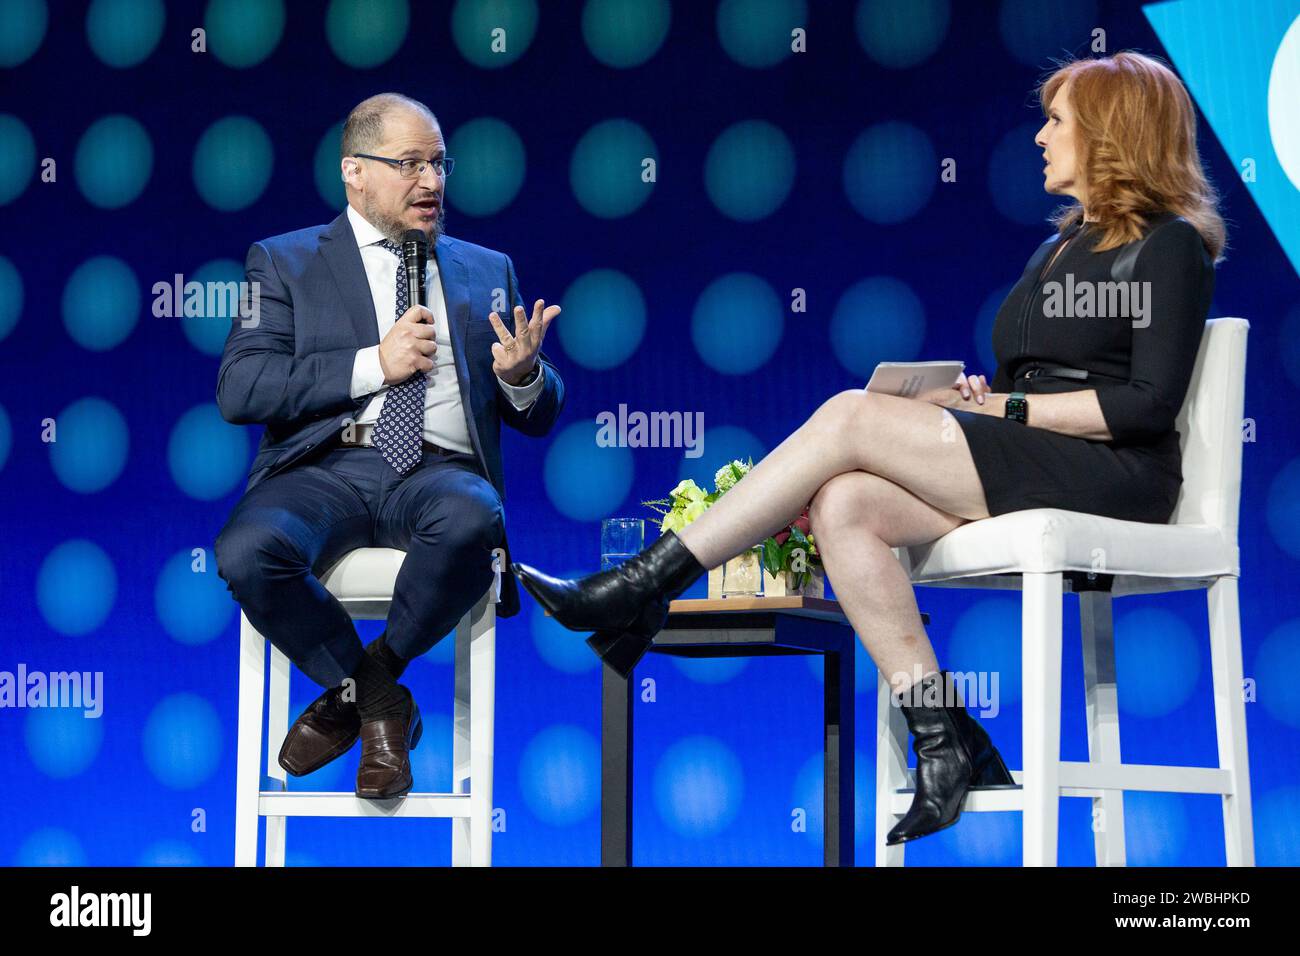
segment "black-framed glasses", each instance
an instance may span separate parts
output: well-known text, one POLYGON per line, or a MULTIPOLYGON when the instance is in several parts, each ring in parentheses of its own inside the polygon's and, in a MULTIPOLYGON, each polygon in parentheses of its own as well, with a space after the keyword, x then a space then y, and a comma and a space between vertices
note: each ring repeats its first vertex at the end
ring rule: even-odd
POLYGON ((380 161, 396 168, 402 178, 413 179, 421 177, 427 168, 432 165, 436 174, 444 178, 452 173, 454 166, 454 160, 449 157, 441 157, 432 160, 424 159, 397 159, 367 154, 353 154, 354 158, 364 158, 380 161))

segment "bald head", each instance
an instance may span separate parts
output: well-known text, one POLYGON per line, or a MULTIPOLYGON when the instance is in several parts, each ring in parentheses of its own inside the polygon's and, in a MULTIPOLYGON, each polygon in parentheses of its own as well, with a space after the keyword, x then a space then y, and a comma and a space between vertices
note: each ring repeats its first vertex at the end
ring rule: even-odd
POLYGON ((341 143, 341 158, 363 153, 372 153, 377 145, 385 139, 385 119, 397 112, 412 113, 421 116, 435 127, 440 127, 436 117, 423 103, 401 94, 389 92, 375 95, 364 100, 352 109, 344 124, 341 143))

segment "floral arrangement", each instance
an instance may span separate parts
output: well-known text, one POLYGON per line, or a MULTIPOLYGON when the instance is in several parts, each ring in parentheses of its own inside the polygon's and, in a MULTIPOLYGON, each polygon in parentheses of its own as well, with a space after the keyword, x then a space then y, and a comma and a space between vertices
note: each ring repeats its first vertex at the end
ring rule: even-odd
MULTIPOLYGON (((692 479, 684 479, 671 491, 668 498, 641 502, 662 516, 660 532, 679 531, 698 517, 746 475, 753 467, 752 458, 743 463, 736 459, 716 471, 713 492, 706 492, 692 479)), ((762 567, 775 578, 781 571, 789 572, 791 586, 801 588, 810 574, 821 570, 821 560, 811 530, 807 507, 789 526, 764 540, 759 547, 762 567)))

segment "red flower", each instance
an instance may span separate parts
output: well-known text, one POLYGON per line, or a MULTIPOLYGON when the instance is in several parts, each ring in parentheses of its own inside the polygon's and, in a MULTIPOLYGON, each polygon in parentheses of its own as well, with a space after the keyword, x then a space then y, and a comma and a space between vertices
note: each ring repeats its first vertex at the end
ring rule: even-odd
POLYGON ((800 515, 789 527, 777 533, 773 536, 775 541, 778 546, 783 546, 791 535, 791 528, 798 528, 806 537, 810 532, 810 526, 809 509, 807 506, 800 515))

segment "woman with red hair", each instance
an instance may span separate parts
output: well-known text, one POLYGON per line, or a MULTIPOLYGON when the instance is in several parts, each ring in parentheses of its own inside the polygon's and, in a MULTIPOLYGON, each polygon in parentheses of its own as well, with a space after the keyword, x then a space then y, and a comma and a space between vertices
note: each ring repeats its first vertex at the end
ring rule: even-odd
POLYGON ((916 794, 910 810, 888 835, 890 845, 918 838, 955 824, 969 787, 1014 785, 988 735, 955 697, 952 675, 941 670, 920 618, 910 580, 890 549, 932 542, 967 522, 1028 508, 1057 508, 1143 522, 1167 523, 1174 510, 1182 481, 1176 417, 1182 407, 1207 316, 1226 233, 1197 151, 1195 114, 1186 88, 1166 64, 1140 53, 1120 52, 1111 57, 1072 61, 1055 70, 1038 88, 1045 121, 1034 141, 1043 150, 1045 191, 1074 199, 1051 217, 1057 231, 1039 247, 996 315, 992 340, 998 364, 991 384, 974 374, 947 388, 912 399, 851 389, 834 395, 707 511, 677 534, 670 531, 622 566, 577 580, 557 580, 521 563, 513 566, 522 583, 563 625, 595 633, 587 642, 611 666, 626 676, 665 623, 668 604, 700 575, 786 526, 808 506, 812 532, 837 598, 905 713, 917 756, 916 794))

